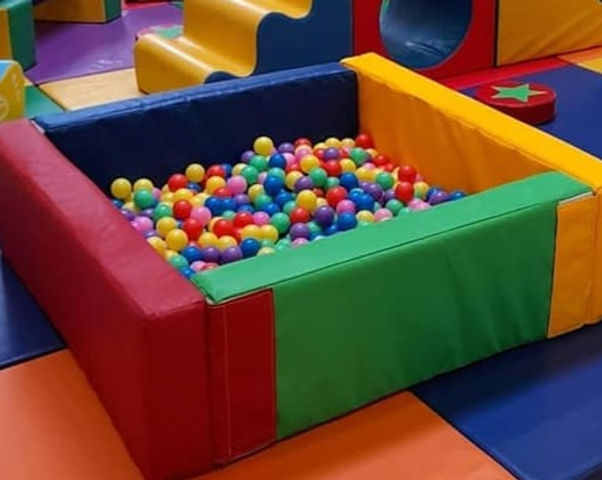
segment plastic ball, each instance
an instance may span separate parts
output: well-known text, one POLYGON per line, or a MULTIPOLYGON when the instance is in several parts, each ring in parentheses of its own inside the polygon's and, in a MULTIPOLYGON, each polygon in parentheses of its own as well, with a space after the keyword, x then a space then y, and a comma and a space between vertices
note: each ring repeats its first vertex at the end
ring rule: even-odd
POLYGON ((177 224, 176 220, 172 217, 164 217, 160 219, 156 224, 155 228, 157 232, 161 237, 166 238, 169 232, 177 228, 177 224))
POLYGON ((260 227, 254 224, 250 225, 248 225, 241 229, 240 234, 241 239, 245 239, 250 238, 259 239, 260 237, 260 227))
POLYGON ((442 190, 438 190, 431 195, 428 202, 432 205, 438 205, 446 202, 450 200, 450 195, 446 192, 442 190))
POLYGON ((137 216, 131 223, 135 230, 142 235, 145 235, 153 229, 153 222, 149 218, 141 216, 137 216))
POLYGON ((343 200, 347 198, 347 189, 341 186, 339 186, 328 190, 326 194, 326 199, 329 205, 334 208, 343 200))
POLYGON ((181 188, 174 192, 172 198, 172 202, 176 202, 180 200, 186 200, 188 201, 195 197, 195 193, 187 188, 181 188))
POLYGON ((333 223, 333 224, 327 227, 323 230, 323 234, 326 236, 330 236, 335 234, 339 231, 338 227, 336 223, 333 223))
POLYGON ((261 193, 254 198, 253 203, 256 208, 260 210, 267 205, 271 203, 272 203, 272 198, 268 195, 264 193, 261 193))
POLYGON ((238 243, 234 237, 227 235, 226 235, 219 238, 216 246, 219 251, 223 252, 228 249, 234 247, 238 245, 238 243))
POLYGON ((375 183, 368 183, 365 187, 364 189, 365 193, 369 194, 376 201, 381 201, 384 195, 384 192, 382 188, 379 184, 375 183))
POLYGON ((260 256, 273 254, 275 253, 275 249, 272 247, 263 247, 258 251, 257 255, 260 256))
POLYGON ((395 194, 397 199, 405 204, 407 204, 411 201, 414 196, 414 185, 408 182, 400 182, 395 188, 395 194))
POLYGON ((193 207, 189 201, 185 200, 180 200, 175 202, 173 206, 173 215, 176 219, 180 220, 184 220, 190 217, 193 207))
POLYGON ((193 219, 197 221, 204 227, 208 224, 212 217, 211 211, 206 207, 194 207, 190 213, 189 218, 193 219))
POLYGON ((226 182, 225 179, 220 176, 214 176, 216 175, 209 177, 206 181, 205 185, 205 189, 209 194, 213 194, 218 189, 226 186, 226 182))
POLYGON ((203 269, 206 264, 204 261, 194 261, 190 266, 191 269, 196 273, 197 273, 203 270, 203 269))
POLYGON ((169 177, 167 184, 170 191, 174 192, 180 189, 187 187, 188 183, 188 179, 185 175, 181 174, 174 174, 169 177))
POLYGON ((360 166, 364 164, 369 158, 369 154, 363 148, 355 147, 350 151, 349 157, 355 164, 356 166, 360 166))
POLYGON ((263 212, 257 212, 253 214, 253 220, 255 224, 255 225, 259 226, 268 225, 270 221, 270 217, 267 213, 263 212))
POLYGON ((243 254, 241 250, 238 246, 233 246, 224 250, 221 255, 222 263, 226 264, 234 262, 239 260, 243 258, 243 254))
POLYGON ((177 254, 176 255, 172 255, 168 260, 171 265, 175 268, 179 270, 185 268, 189 266, 188 262, 184 256, 177 254))
POLYGON ((202 261, 203 257, 201 250, 198 246, 193 245, 189 245, 182 250, 180 254, 191 264, 195 262, 202 261))
POLYGON ((225 169, 220 165, 211 165, 207 170, 206 174, 207 178, 216 177, 220 177, 224 179, 226 178, 227 174, 225 169))
POLYGON ((294 197, 292 193, 285 191, 281 191, 275 198, 275 202, 282 208, 286 203, 294 200, 294 197))
POLYGON ((329 160, 324 163, 324 169, 330 177, 336 177, 340 176, 343 170, 339 161, 335 160, 329 160))
POLYGON ((374 142, 372 138, 369 134, 364 133, 360 133, 356 138, 355 141, 355 145, 364 149, 373 148, 374 146, 374 142))
POLYGON ((234 228, 233 223, 225 219, 221 219, 216 221, 213 225, 212 231, 219 237, 228 236, 234 236, 234 228))
POLYGON ((441 190, 437 187, 431 187, 427 192, 425 197, 427 201, 429 201, 432 195, 441 190))
POLYGON ((240 175, 246 179, 247 185, 251 185, 256 183, 258 179, 259 172, 258 171, 255 167, 249 165, 242 169, 240 175))
POLYGON ((339 216, 340 215, 344 213, 348 213, 355 214, 356 210, 356 207, 353 201, 349 200, 350 199, 346 199, 342 201, 336 206, 336 212, 339 216))
POLYGON ((256 184, 250 186, 247 192, 249 198, 252 202, 260 195, 265 194, 265 189, 263 185, 256 184))
POLYGON ((187 234, 183 230, 179 229, 172 229, 166 236, 166 242, 169 249, 179 252, 184 249, 187 245, 189 241, 187 234))
POLYGON ((313 182, 314 186, 319 187, 325 187, 329 176, 326 170, 320 167, 316 167, 309 172, 309 177, 313 182))
POLYGON ((123 207, 124 202, 121 200, 115 198, 111 200, 112 203, 116 208, 121 209, 122 205, 123 207))
POLYGON ((153 211, 152 219, 156 222, 161 218, 173 216, 173 211, 171 206, 167 204, 163 203, 159 203, 155 208, 153 211))
POLYGON ((288 142, 284 142, 279 145, 278 150, 281 153, 293 153, 295 148, 295 147, 292 143, 288 142))
POLYGON ((167 245, 165 241, 158 237, 154 236, 147 239, 147 243, 158 253, 162 256, 164 256, 166 252, 167 248, 167 245))
POLYGON ((459 190, 455 190, 457 191, 454 191, 450 194, 449 199, 450 201, 454 201, 459 199, 464 198, 467 196, 465 192, 459 190))
POLYGON ((241 242, 240 247, 241 252, 244 258, 254 257, 261 248, 261 242, 254 238, 246 238, 241 242))
POLYGON ((146 209, 152 207, 157 203, 153 195, 151 190, 142 189, 135 192, 133 197, 134 199, 134 204, 141 209, 146 209))
POLYGON ((152 192, 154 185, 152 181, 150 179, 146 178, 141 178, 137 180, 136 180, 133 185, 133 191, 136 192, 140 190, 147 190, 152 192))
POLYGON ((253 145, 253 149, 257 154, 267 156, 271 154, 274 149, 274 145, 273 140, 269 137, 265 136, 261 136, 255 140, 253 145))
POLYGON ((426 199, 427 194, 430 188, 430 187, 427 183, 420 181, 422 182, 416 182, 413 187, 414 189, 414 196, 422 199, 426 199))
POLYGON ((287 174, 285 180, 285 184, 289 190, 294 190, 296 182, 301 178, 303 178, 303 174, 300 172, 296 171, 292 171, 287 174))
POLYGON ((315 221, 311 221, 307 223, 307 225, 310 231, 310 237, 312 240, 316 236, 322 233, 322 229, 320 225, 316 222, 315 221))
POLYGON ((390 219, 394 216, 393 215, 391 211, 385 208, 382 208, 377 210, 374 214, 374 218, 376 222, 380 222, 385 221, 390 219))
POLYGON ((311 217, 310 212, 306 209, 302 207, 295 207, 290 213, 290 217, 291 223, 295 224, 300 223, 306 223, 310 221, 311 217))
MULTIPOLYGON (((218 238, 214 233, 208 232, 203 232, 197 241, 198 245, 205 248, 210 247, 216 247, 216 246, 218 242, 218 238)), ((206 261, 214 261, 212 260, 206 259, 206 261)))
POLYGON ((121 213, 126 220, 131 221, 135 219, 136 218, 136 214, 132 211, 124 208, 120 210, 121 213))
POLYGON ((248 163, 251 158, 255 155, 255 152, 252 150, 246 150, 241 156, 241 162, 246 164, 247 163, 248 163))
POLYGON ((342 172, 354 172, 358 169, 357 168, 355 164, 351 159, 347 158, 344 158, 346 159, 343 159, 339 162, 342 172))
MULTIPOLYGON (((219 250, 214 246, 209 246, 202 249, 202 255, 204 260, 207 264, 214 263, 218 263, 220 259, 221 255, 219 250)), ((202 269, 205 270, 206 268, 202 269)))
POLYGON ((335 219, 335 211, 332 207, 328 206, 321 206, 316 209, 314 213, 314 219, 317 224, 323 227, 327 227, 333 223, 335 219))
POLYGON ((358 187, 359 183, 357 176, 353 173, 349 172, 346 172, 340 175, 340 185, 344 187, 349 191, 353 189, 354 188, 358 187))
POLYGON ((130 181, 125 178, 117 178, 111 183, 110 190, 113 197, 120 200, 125 200, 131 195, 132 191, 132 185, 130 181))
POLYGON ((203 229, 203 225, 198 221, 191 218, 187 218, 183 223, 181 228, 187 235, 190 241, 196 241, 202 233, 203 229))
POLYGON ((260 155, 256 155, 251 158, 249 162, 249 166, 254 167, 258 172, 262 172, 266 170, 268 167, 268 160, 266 156, 260 155))
POLYGON ((275 243, 279 238, 279 232, 275 226, 269 224, 267 225, 262 225, 259 229, 259 233, 260 239, 269 241, 275 243))
POLYGON ((303 190, 298 194, 297 199, 297 204, 302 208, 310 212, 314 211, 316 207, 317 197, 313 191, 309 190, 303 190))
POLYGON ((409 165, 404 165, 398 168, 398 180, 401 182, 406 182, 415 183, 416 179, 417 172, 415 168, 409 165))
POLYGON ((232 210, 226 210, 221 214, 222 218, 226 219, 227 220, 233 220, 233 219, 236 214, 236 212, 232 210))
POLYGON ((391 211, 391 213, 395 216, 397 216, 404 207, 403 203, 400 201, 396 199, 390 199, 386 204, 386 208, 391 211))
POLYGON ((245 192, 247 188, 247 182, 245 178, 240 175, 236 175, 238 176, 233 176, 227 179, 226 183, 226 187, 232 196, 233 195, 241 194, 245 192))
POLYGON ((356 216, 358 222, 370 223, 374 223, 375 222, 375 218, 374 214, 370 211, 366 210, 361 210, 363 211, 358 212, 356 216))
POLYGON ((275 197, 281 192, 285 185, 284 180, 278 176, 272 175, 268 175, 263 185, 266 193, 271 196, 275 197))
POLYGON ((304 223, 296 223, 291 226, 290 231, 290 237, 293 241, 298 238, 302 238, 309 239, 311 234, 309 227, 304 223))
POLYGON ((235 229, 236 228, 241 229, 248 225, 253 224, 253 217, 252 213, 248 212, 239 212, 235 214, 232 222, 235 229))
POLYGON ((314 168, 318 168, 320 165, 320 160, 314 155, 306 155, 301 159, 300 164, 302 171, 307 174, 313 170, 314 168))
POLYGON ((422 211, 427 210, 431 208, 431 206, 429 203, 425 202, 420 202, 412 209, 415 211, 422 211))
POLYGON ((205 168, 201 165, 197 163, 193 163, 188 166, 185 171, 185 175, 190 182, 199 183, 204 179, 205 173, 205 168))
POLYGON ((282 153, 276 153, 272 155, 271 155, 268 161, 268 166, 271 168, 278 168, 282 169, 286 168, 287 163, 286 158, 282 153))
POLYGON ((297 248, 308 243, 309 243, 308 239, 301 237, 299 237, 292 241, 292 245, 291 245, 293 248, 297 248))
POLYGON ((270 224, 275 227, 279 234, 283 235, 289 230, 291 223, 289 216, 287 214, 279 212, 273 215, 270 221, 270 224))
POLYGON ((395 180, 391 174, 386 172, 380 172, 376 177, 376 183, 378 184, 385 190, 389 189, 393 187, 395 183, 395 180))
POLYGON ((352 229, 357 226, 357 221, 356 216, 352 213, 344 213, 339 215, 337 219, 337 227, 339 231, 347 231, 352 229))

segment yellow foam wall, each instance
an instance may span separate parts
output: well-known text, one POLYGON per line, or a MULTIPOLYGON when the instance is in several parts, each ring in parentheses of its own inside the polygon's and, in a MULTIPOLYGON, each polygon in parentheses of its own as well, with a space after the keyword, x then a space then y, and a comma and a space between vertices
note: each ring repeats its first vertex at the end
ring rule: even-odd
POLYGON ((23 72, 20 66, 16 61, 8 60, 0 60, 0 122, 22 118, 24 116, 25 104, 25 94, 24 77, 23 72))
POLYGON ((556 334, 602 318, 602 190, 602 161, 564 142, 374 54, 345 59, 343 63, 357 73, 359 85, 360 124, 363 131, 370 132, 383 152, 417 166, 426 178, 446 188, 461 188, 473 193, 547 170, 563 171, 593 188, 596 196, 594 200, 583 200, 559 209, 559 239, 551 315, 550 334, 556 334), (587 248, 592 234, 595 238, 595 252, 587 248), (593 272, 586 272, 585 265, 592 265, 593 272))
POLYGON ((508 64, 602 45, 602 2, 598 0, 500 0, 499 5, 498 44, 498 65, 508 64))
POLYGON ((48 0, 36 6, 34 10, 35 20, 70 22, 83 22, 102 23, 106 21, 104 0, 48 0))
POLYGON ((0 59, 8 59, 12 58, 12 51, 10 38, 9 33, 9 23, 8 12, 6 9, 0 8, 0 59))

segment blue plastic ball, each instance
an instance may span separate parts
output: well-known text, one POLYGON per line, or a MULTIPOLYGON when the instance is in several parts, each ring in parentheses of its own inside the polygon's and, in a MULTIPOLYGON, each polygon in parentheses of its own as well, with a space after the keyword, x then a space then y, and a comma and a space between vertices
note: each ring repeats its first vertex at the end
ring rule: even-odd
POLYGON ((351 213, 344 213, 339 215, 337 219, 337 226, 339 231, 347 231, 352 229, 357 226, 357 219, 355 215, 351 213))
POLYGON ((329 227, 324 228, 323 233, 326 236, 330 236, 335 234, 339 231, 336 223, 332 223, 334 224, 327 226, 329 227))
POLYGON ((374 199, 370 194, 364 193, 363 193, 359 199, 360 200, 356 203, 358 210, 367 210, 372 211, 374 208, 374 199))
POLYGON ((226 174, 226 177, 230 177, 232 174, 232 165, 225 163, 223 164, 221 164, 221 166, 224 170, 226 174))
POLYGON ((349 191, 359 186, 359 182, 357 177, 354 173, 348 172, 344 172, 340 177, 340 185, 344 187, 349 191))
POLYGON ((458 190, 457 191, 453 191, 450 195, 450 196, 449 200, 452 201, 457 200, 463 198, 467 196, 465 192, 458 190))
POLYGON ((275 198, 275 202, 281 207, 283 207, 287 202, 295 200, 293 194, 287 191, 283 190, 281 192, 277 194, 275 198))
POLYGON ((193 269, 189 267, 186 267, 179 270, 182 275, 189 279, 196 273, 193 269))
POLYGON ((260 210, 266 213, 271 216, 272 216, 277 213, 280 212, 280 208, 276 203, 272 202, 262 207, 260 210))
POLYGON ((121 200, 117 199, 113 199, 112 201, 113 205, 120 209, 123 207, 124 202, 121 200))
POLYGON ((237 212, 242 212, 255 213, 255 210, 253 206, 248 204, 244 204, 246 205, 241 205, 237 208, 237 212))
POLYGON ((230 210, 232 211, 236 211, 237 209, 237 203, 235 199, 233 198, 224 198, 222 199, 221 199, 223 210, 224 211, 230 210))
POLYGON ((263 184, 265 192, 270 196, 275 197, 283 190, 284 186, 284 182, 281 178, 272 175, 268 175, 263 184))
POLYGON ((429 201, 431 196, 435 193, 441 190, 437 187, 430 187, 426 194, 426 200, 429 201))
POLYGON ((198 193, 200 193, 202 190, 201 186, 199 184, 191 182, 189 182, 187 186, 188 189, 198 193))
POLYGON ((244 257, 247 258, 255 256, 262 247, 261 242, 253 238, 246 238, 240 243, 240 248, 244 257))
POLYGON ((180 253, 183 257, 187 259, 190 264, 191 264, 197 261, 202 261, 203 257, 202 252, 200 248, 196 246, 191 245, 184 248, 180 253))
POLYGON ((268 165, 270 168, 278 168, 285 169, 286 165, 287 164, 286 159, 283 154, 279 153, 276 153, 271 156, 269 160, 268 165))
POLYGON ((210 197, 206 199, 204 206, 208 208, 214 216, 222 215, 220 214, 227 209, 224 207, 223 200, 217 197, 210 197))

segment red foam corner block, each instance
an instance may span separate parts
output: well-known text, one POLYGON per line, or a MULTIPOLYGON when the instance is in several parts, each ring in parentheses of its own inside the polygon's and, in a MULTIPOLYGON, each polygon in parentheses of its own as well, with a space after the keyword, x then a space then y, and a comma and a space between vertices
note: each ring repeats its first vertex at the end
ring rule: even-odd
POLYGON ((509 81, 502 81, 482 86, 477 92, 476 98, 480 101, 515 118, 532 125, 537 125, 549 122, 556 117, 556 92, 550 87, 536 83, 509 81))
POLYGON ((208 316, 209 349, 211 368, 210 384, 213 402, 213 424, 215 457, 217 462, 225 463, 275 442, 276 434, 275 354, 273 296, 271 291, 262 291, 223 304, 209 306, 207 310, 208 316))
POLYGON ((153 252, 124 220, 99 189, 75 167, 28 121, 17 121, 0 126, 0 240, 5 256, 64 337, 100 398, 145 477, 152 480, 183 478, 209 469, 212 464, 206 345, 205 301, 201 294, 153 252))

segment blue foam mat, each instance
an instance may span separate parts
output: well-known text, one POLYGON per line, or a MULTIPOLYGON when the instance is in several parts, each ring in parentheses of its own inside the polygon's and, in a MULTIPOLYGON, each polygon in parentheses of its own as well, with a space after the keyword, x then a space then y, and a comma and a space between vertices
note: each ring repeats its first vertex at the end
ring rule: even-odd
POLYGON ((63 342, 35 301, 20 282, 11 269, 3 260, 0 251, 0 369, 5 368, 60 349, 65 347, 63 342))
MULTIPOLYGON (((598 157, 602 157, 602 75, 575 65, 570 65, 558 68, 523 76, 507 78, 510 80, 541 83, 551 86, 557 93, 557 110, 558 114, 555 120, 540 127, 541 129, 598 157)), ((468 89, 467 93, 474 95, 476 89, 468 89)))
POLYGON ((459 430, 519 478, 533 480, 602 479, 602 324, 555 339, 516 349, 417 386, 413 391, 424 401, 459 430))

